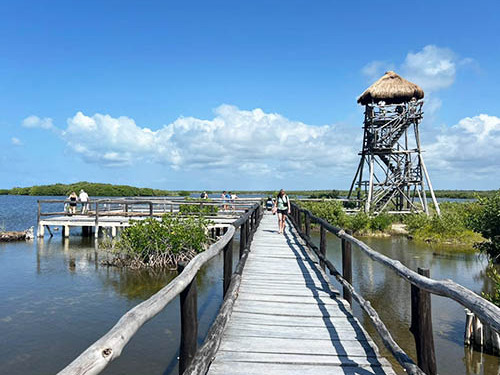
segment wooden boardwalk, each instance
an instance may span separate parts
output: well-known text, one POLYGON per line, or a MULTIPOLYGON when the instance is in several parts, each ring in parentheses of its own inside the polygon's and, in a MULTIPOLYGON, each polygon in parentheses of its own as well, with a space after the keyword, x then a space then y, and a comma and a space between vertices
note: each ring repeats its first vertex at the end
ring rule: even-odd
POLYGON ((244 270, 238 296, 215 358, 210 367, 208 374, 256 374, 260 375, 269 374, 395 374, 390 364, 379 353, 374 343, 352 314, 348 304, 331 285, 327 277, 289 223, 284 235, 277 234, 277 216, 265 214, 255 234, 244 270))

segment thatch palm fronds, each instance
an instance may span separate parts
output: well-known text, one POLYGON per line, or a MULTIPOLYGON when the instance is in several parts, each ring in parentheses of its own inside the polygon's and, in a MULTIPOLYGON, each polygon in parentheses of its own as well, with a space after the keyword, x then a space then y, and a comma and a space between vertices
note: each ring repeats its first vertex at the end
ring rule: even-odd
POLYGON ((361 94, 357 100, 357 102, 363 105, 371 103, 378 103, 379 101, 383 101, 387 104, 399 104, 404 102, 408 102, 413 98, 418 100, 424 98, 424 91, 417 85, 403 78, 391 70, 379 79, 361 94))

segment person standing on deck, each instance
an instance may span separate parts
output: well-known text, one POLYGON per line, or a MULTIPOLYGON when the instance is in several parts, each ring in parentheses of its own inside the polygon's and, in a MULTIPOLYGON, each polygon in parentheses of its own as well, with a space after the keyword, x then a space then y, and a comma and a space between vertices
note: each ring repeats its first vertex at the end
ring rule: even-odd
POLYGON ((278 217, 279 233, 283 235, 286 224, 286 216, 291 213, 291 209, 289 199, 284 190, 282 188, 277 195, 276 202, 278 217))
POLYGON ((222 205, 223 210, 227 210, 226 195, 226 191, 223 191, 221 194, 221 199, 223 204, 222 205))
POLYGON ((87 193, 82 189, 81 188, 79 195, 79 199, 82 205, 81 209, 81 213, 85 215, 88 211, 88 207, 89 197, 87 193))
POLYGON ((78 195, 73 191, 69 196, 68 198, 70 202, 69 203, 69 213, 72 214, 76 214, 77 204, 78 195))

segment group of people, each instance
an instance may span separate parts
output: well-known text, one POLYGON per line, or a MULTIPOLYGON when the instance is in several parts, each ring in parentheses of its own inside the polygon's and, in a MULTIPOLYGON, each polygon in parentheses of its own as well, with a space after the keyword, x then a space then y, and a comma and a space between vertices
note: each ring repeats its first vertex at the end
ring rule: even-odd
POLYGON ((236 199, 238 199, 237 195, 235 193, 223 191, 221 194, 221 198, 223 203, 222 207, 224 208, 222 209, 228 211, 230 207, 230 203, 231 204, 233 212, 235 209, 234 203, 236 199))
POLYGON ((71 193, 68 197, 69 202, 65 204, 65 207, 70 214, 76 214, 77 210, 77 203, 81 203, 81 213, 85 215, 88 211, 89 205, 89 197, 87 193, 82 189, 81 188, 79 195, 77 195, 75 191, 71 192, 71 193))

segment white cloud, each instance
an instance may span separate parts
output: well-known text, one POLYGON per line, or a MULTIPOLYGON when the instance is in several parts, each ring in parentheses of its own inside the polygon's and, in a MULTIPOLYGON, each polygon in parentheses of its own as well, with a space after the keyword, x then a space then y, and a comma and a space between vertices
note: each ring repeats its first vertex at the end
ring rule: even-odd
POLYGON ((426 91, 437 91, 451 86, 454 82, 456 77, 457 65, 459 61, 455 53, 447 48, 441 48, 434 45, 427 45, 420 51, 415 53, 409 52, 401 68, 403 73, 407 79, 421 86, 426 91))
POLYGON ((28 128, 40 128, 48 130, 50 129, 54 129, 53 120, 50 118, 41 118, 37 116, 31 115, 23 120, 22 122, 22 126, 28 128))
POLYGON ((176 169, 230 169, 260 175, 284 176, 295 171, 303 173, 312 173, 333 168, 349 170, 358 158, 357 153, 361 135, 360 128, 344 128, 335 125, 313 126, 290 120, 278 114, 266 113, 260 109, 245 111, 229 105, 222 105, 215 110, 215 117, 209 121, 190 117, 182 117, 156 131, 137 125, 133 119, 126 117, 114 118, 108 115, 96 114, 92 116, 87 116, 80 112, 68 120, 66 129, 62 132, 62 136, 72 150, 84 158, 87 162, 98 163, 108 166, 122 166, 152 162, 160 163, 176 169))
POLYGON ((12 137, 11 139, 11 143, 16 146, 21 146, 23 145, 22 141, 18 138, 16 137, 12 137))
POLYGON ((381 61, 373 61, 365 65, 361 70, 362 74, 368 77, 371 82, 379 78, 388 70, 395 70, 407 79, 421 86, 427 94, 430 92, 435 92, 449 87, 455 82, 457 70, 464 66, 474 64, 474 60, 470 58, 460 59, 450 48, 444 48, 433 45, 428 45, 418 52, 409 52, 403 62, 399 65, 391 62, 381 61))
POLYGON ((498 157, 500 148, 500 118, 495 116, 485 114, 481 114, 473 117, 467 117, 461 120, 455 125, 451 127, 442 129, 433 143, 423 146, 427 151, 425 156, 431 166, 436 169, 452 173, 458 173, 467 176, 478 178, 490 173, 497 175, 500 171, 500 158, 498 157))

